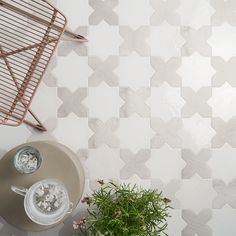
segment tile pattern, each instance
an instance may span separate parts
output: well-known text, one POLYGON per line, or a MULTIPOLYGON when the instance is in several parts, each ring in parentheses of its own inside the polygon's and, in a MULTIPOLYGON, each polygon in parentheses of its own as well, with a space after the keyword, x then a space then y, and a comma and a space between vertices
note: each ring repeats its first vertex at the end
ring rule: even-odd
MULTIPOLYGON (((17 128, 0 126, 0 159, 7 150, 14 146, 27 141, 40 140, 56 140, 65 144, 78 154, 84 166, 86 174, 85 194, 97 189, 96 178, 113 179, 118 182, 134 182, 148 188, 158 188, 172 200, 173 209, 169 229, 170 236, 236 236, 235 218, 236 214, 236 158, 236 82, 235 78, 236 66, 236 0, 69 0, 51 0, 68 16, 68 28, 89 38, 89 43, 79 44, 66 40, 61 42, 44 78, 43 82, 33 103, 33 107, 41 117, 49 132, 41 133, 23 125, 17 128)), ((78 210, 62 224, 48 232, 36 233, 22 232, 7 224, 4 220, 0 219, 0 236, 14 236, 68 236, 73 234, 72 221, 81 217, 85 212, 85 206, 79 205, 78 210)))

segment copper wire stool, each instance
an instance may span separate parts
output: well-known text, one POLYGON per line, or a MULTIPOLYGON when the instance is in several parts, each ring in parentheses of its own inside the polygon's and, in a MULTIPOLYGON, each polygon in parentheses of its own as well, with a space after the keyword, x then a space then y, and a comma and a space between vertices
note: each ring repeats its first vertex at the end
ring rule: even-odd
POLYGON ((30 105, 41 80, 60 39, 63 34, 79 42, 83 42, 87 41, 84 37, 73 33, 65 29, 67 22, 66 17, 57 9, 45 0, 0 0, 0 125, 18 126, 23 122, 42 131, 46 131, 46 129, 34 113, 30 109, 30 105), (27 112, 31 114, 36 123, 31 122, 25 119, 27 112))

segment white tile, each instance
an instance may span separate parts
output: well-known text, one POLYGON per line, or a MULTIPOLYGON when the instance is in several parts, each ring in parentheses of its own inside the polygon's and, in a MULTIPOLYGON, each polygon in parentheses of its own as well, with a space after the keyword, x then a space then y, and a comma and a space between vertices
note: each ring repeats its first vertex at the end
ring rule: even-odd
POLYGON ((220 56, 226 60, 233 56, 236 56, 236 43, 235 45, 236 37, 236 28, 229 25, 230 24, 225 23, 220 26, 216 27, 212 27, 212 35, 208 42, 212 48, 212 56, 220 56))
POLYGON ((120 121, 120 126, 117 131, 117 135, 120 139, 120 147, 122 148, 126 148, 130 149, 134 152, 136 152, 140 149, 142 148, 146 149, 145 148, 149 149, 150 147, 150 139, 155 135, 154 131, 150 128, 150 119, 146 118, 140 118, 139 116, 135 115, 134 116, 127 118, 121 118, 120 121))
POLYGON ((215 11, 213 7, 210 4, 210 0, 197 0, 199 1, 193 0, 181 0, 181 2, 180 6, 177 10, 177 11, 180 15, 181 19, 181 24, 185 26, 190 26, 195 29, 197 29, 204 25, 210 25, 211 21, 211 17, 215 11))
POLYGON ((197 53, 196 53, 189 57, 183 57, 182 60, 182 64, 178 70, 177 69, 177 73, 182 77, 182 86, 185 87, 191 87, 194 91, 198 91, 201 87, 204 87, 211 86, 211 79, 215 72, 211 65, 211 61, 209 57, 205 57, 201 56, 197 53))
POLYGON ((174 88, 170 86, 166 83, 159 87, 152 87, 151 90, 151 95, 148 99, 146 103, 148 104, 151 109, 151 116, 154 117, 159 117, 163 119, 164 121, 168 121, 173 118, 176 117, 181 117, 181 109, 185 103, 185 102, 181 96, 180 88, 174 88))
POLYGON ((88 35, 89 41, 89 55, 94 56, 99 56, 99 57, 104 59, 109 56, 112 55, 118 55, 119 53, 119 45, 120 41, 119 34, 119 27, 117 26, 112 26, 105 24, 107 23, 102 22, 102 23, 96 26, 90 26, 89 29, 89 37, 88 35))
POLYGON ((152 14, 154 11, 151 7, 149 3, 149 1, 145 0, 119 0, 119 3, 115 10, 118 13, 119 17, 119 24, 122 25, 129 25, 133 26, 148 25, 149 23, 149 18, 152 14))
POLYGON ((89 172, 89 178, 92 179, 96 179, 94 180, 100 179, 119 178, 119 176, 120 170, 123 164, 121 159, 120 158, 120 154, 119 149, 111 149, 105 146, 97 149, 89 149, 89 154, 88 158, 85 163, 86 166, 89 172))
POLYGON ((116 74, 119 76, 120 84, 121 87, 128 87, 136 89, 147 86, 146 87, 150 86, 150 79, 154 72, 150 64, 150 59, 147 57, 141 57, 136 54, 131 54, 133 55, 122 57, 120 57, 120 62, 119 66, 115 70, 116 74))
POLYGON ((202 179, 196 176, 190 180, 184 180, 182 181, 182 185, 179 191, 176 193, 176 197, 180 200, 181 204, 181 209, 188 209, 193 211, 197 213, 202 209, 207 208, 211 208, 212 206, 212 201, 216 195, 216 194, 212 187, 212 180, 208 179, 202 179))
POLYGON ((57 85, 60 87, 66 87, 70 89, 71 91, 75 91, 78 87, 87 87, 88 85, 88 76, 92 74, 92 70, 91 69, 88 65, 88 58, 79 56, 75 53, 72 51, 68 56, 64 56, 62 57, 58 56, 57 59, 57 66, 53 69, 52 73, 56 76, 57 80, 57 85))
POLYGON ((169 211, 171 216, 172 217, 168 218, 168 227, 167 231, 168 235, 173 236, 182 236, 182 231, 186 225, 185 221, 182 218, 181 214, 181 210, 178 210, 172 209, 169 211))
POLYGON ((122 104, 122 100, 119 95, 119 88, 114 87, 110 87, 106 84, 101 84, 100 86, 93 88, 95 87, 90 87, 88 90, 88 95, 86 99, 85 99, 83 103, 86 104, 89 109, 89 117, 92 118, 98 118, 104 121, 104 122, 110 118, 113 117, 119 117, 119 109, 122 104))
POLYGON ((159 56, 163 58, 166 61, 172 57, 178 56, 182 55, 180 50, 185 41, 181 35, 180 32, 180 27, 173 26, 165 22, 158 26, 151 26, 150 29, 150 35, 147 41, 151 48, 151 55, 154 56, 159 56))
POLYGON ((236 116, 236 105, 235 107, 236 101, 236 89, 235 87, 231 87, 227 82, 221 87, 217 88, 212 88, 212 97, 208 100, 208 104, 212 107, 212 113, 213 117, 218 117, 222 118, 225 122, 229 121, 233 116, 236 116))
POLYGON ((165 146, 159 149, 152 149, 151 152, 151 157, 147 162, 146 166, 147 165, 151 172, 151 178, 154 179, 160 179, 166 183, 167 183, 174 179, 181 179, 181 172, 185 164, 181 157, 180 149, 175 149, 171 148, 167 145, 165 145, 165 146))

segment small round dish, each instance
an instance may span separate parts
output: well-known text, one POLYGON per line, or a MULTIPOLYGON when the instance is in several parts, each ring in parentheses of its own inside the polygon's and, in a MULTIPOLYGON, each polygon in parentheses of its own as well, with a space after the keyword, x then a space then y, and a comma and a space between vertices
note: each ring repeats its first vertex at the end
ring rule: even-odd
POLYGON ((22 173, 23 174, 29 174, 33 173, 40 168, 40 167, 42 163, 42 157, 39 151, 35 148, 31 146, 25 146, 17 150, 17 151, 14 157, 14 166, 18 172, 22 173))

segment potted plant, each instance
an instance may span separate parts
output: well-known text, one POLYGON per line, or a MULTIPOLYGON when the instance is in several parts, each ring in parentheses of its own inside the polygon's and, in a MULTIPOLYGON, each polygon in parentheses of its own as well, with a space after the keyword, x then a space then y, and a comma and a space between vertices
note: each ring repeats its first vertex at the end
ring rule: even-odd
POLYGON ((129 184, 121 184, 119 185, 112 182, 105 183, 102 181, 97 181, 101 184, 99 191, 94 191, 92 195, 84 198, 81 202, 88 204, 88 215, 77 222, 73 222, 73 226, 77 235, 98 236, 102 235, 113 236, 159 236, 166 235, 167 222, 167 218, 169 214, 168 210, 172 207, 169 206, 170 200, 162 196, 162 193, 157 190, 148 190, 135 186, 137 185, 132 186, 129 184))

